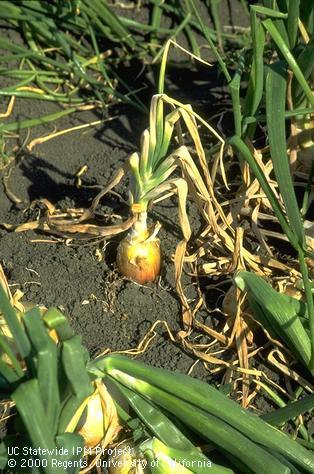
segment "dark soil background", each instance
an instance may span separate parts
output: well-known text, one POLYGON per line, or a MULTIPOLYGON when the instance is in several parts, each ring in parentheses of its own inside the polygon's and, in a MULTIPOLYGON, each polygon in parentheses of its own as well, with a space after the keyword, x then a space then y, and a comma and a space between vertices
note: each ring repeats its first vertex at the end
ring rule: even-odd
MULTIPOLYGON (((67 245, 63 243, 39 243, 34 240, 51 238, 38 232, 16 233, 0 229, 0 258, 12 290, 21 289, 24 293, 24 300, 47 306, 58 306, 68 317, 93 356, 105 350, 122 350, 135 348, 156 320, 165 320, 174 334, 181 329, 180 306, 174 285, 174 269, 171 258, 181 237, 178 219, 176 199, 172 199, 157 205, 151 213, 151 218, 160 220, 162 227, 160 234, 164 258, 164 265, 160 281, 146 286, 139 286, 120 277, 115 270, 115 252, 120 236, 99 246, 67 245), (96 249, 100 249, 103 259, 100 263, 96 256, 96 249)), ((131 108, 121 105, 110 110, 111 119, 98 126, 66 134, 35 147, 31 154, 27 153, 23 144, 24 140, 46 135, 51 132, 98 120, 102 116, 97 112, 81 112, 53 123, 20 134, 20 151, 12 167, 9 183, 11 191, 24 201, 19 207, 11 201, 6 194, 1 179, 0 188, 0 222, 15 224, 24 222, 37 216, 24 211, 34 199, 46 198, 60 208, 71 207, 88 207, 96 192, 91 189, 76 189, 74 176, 81 166, 88 165, 88 171, 83 179, 86 184, 105 185, 113 174, 125 161, 129 153, 137 149, 142 131, 148 124, 147 117, 131 108)), ((209 68, 181 64, 167 69, 168 90, 175 98, 191 103, 194 109, 208 118, 227 108, 222 78, 215 67, 209 68)), ((163 325, 157 329, 158 334, 149 348, 141 357, 145 362, 186 373, 196 360, 170 341, 163 325)), ((13 113, 7 122, 36 117, 60 110, 58 105, 42 101, 17 100, 13 113)), ((128 83, 141 84, 146 86, 141 98, 148 104, 155 89, 153 79, 155 71, 149 69, 143 70, 140 64, 131 64, 122 72, 128 83)), ((244 26, 247 22, 239 2, 225 1, 221 9, 224 24, 244 26)), ((126 213, 126 209, 116 197, 110 195, 103 199, 100 211, 105 215, 126 213)), ((189 204, 189 214, 194 231, 199 228, 200 222, 193 206, 189 204)), ((186 275, 187 295, 191 298, 195 297, 195 291, 191 279, 186 275)), ((203 379, 208 374, 199 363, 192 372, 203 379)), ((126 198, 126 181, 117 190, 126 198)), ((1 112, 6 109, 7 99, 1 99, 1 112)), ((14 32, 7 30, 8 37, 15 38, 14 32)))

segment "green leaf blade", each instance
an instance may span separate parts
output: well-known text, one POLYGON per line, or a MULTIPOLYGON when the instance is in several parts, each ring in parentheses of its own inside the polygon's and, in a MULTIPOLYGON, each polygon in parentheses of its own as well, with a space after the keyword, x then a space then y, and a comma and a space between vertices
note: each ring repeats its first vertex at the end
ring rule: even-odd
POLYGON ((58 384, 58 362, 57 347, 48 334, 42 320, 39 308, 33 308, 24 315, 25 324, 30 338, 36 350, 37 364, 37 374, 38 382, 43 404, 46 410, 47 424, 52 433, 56 435, 60 410, 60 398, 58 384))
POLYGON ((303 225, 294 190, 287 152, 286 134, 285 127, 285 110, 287 83, 287 78, 286 73, 281 63, 275 63, 268 68, 266 79, 266 112, 268 136, 273 166, 279 189, 284 201, 289 222, 298 239, 299 245, 303 249, 305 240, 303 225))
POLYGON ((52 466, 52 458, 56 457, 55 448, 55 441, 53 435, 47 428, 45 407, 42 402, 41 395, 37 379, 32 379, 19 386, 12 395, 12 398, 27 430, 29 436, 32 443, 33 447, 39 448, 39 447, 46 451, 45 455, 39 456, 43 460, 48 460, 47 466, 45 470, 47 474, 60 474, 64 473, 64 469, 52 466), (47 453, 49 451, 54 454, 48 455, 47 453))

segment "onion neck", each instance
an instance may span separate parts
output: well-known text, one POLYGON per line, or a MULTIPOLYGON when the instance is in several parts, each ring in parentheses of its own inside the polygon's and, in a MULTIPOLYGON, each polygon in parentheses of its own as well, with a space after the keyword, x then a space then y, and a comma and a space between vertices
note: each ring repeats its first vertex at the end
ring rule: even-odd
POLYGON ((149 232, 147 226, 147 213, 148 212, 145 211, 138 213, 136 215, 137 218, 134 223, 129 233, 129 238, 131 241, 138 242, 142 242, 148 238, 149 232))

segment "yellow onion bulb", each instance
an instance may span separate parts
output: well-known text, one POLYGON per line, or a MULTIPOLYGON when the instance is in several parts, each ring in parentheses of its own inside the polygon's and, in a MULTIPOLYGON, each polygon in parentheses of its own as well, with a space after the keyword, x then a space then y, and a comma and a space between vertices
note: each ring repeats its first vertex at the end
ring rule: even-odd
POLYGON ((89 448, 93 448, 100 443, 103 439, 105 435, 104 416, 102 401, 100 396, 98 392, 95 392, 89 399, 87 404, 85 408, 78 426, 78 433, 84 438, 84 442, 85 446, 89 448))
POLYGON ((117 254, 117 266, 120 273, 138 283, 143 284, 154 281, 160 272, 161 264, 161 255, 159 239, 155 238, 151 239, 144 238, 140 239, 139 237, 134 238, 128 236, 119 243, 117 254))
POLYGON ((92 395, 86 398, 73 417, 66 429, 67 432, 78 432, 84 439, 84 445, 88 448, 95 448, 98 444, 104 448, 113 442, 122 428, 120 424, 118 415, 114 401, 105 386, 101 380, 96 380, 94 383, 95 390, 92 395))

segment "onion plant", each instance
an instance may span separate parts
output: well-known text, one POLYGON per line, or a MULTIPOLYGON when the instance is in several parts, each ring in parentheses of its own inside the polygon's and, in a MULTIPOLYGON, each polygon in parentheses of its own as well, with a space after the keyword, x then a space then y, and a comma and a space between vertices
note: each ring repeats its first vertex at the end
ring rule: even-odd
MULTIPOLYGON (((159 272, 161 259, 160 254, 159 242, 156 236, 159 229, 158 223, 151 228, 147 228, 147 211, 154 200, 161 197, 170 191, 176 190, 179 203, 179 219, 185 241, 189 240, 191 232, 185 206, 188 192, 188 180, 194 180, 199 186, 204 188, 203 180, 194 162, 187 146, 183 145, 181 133, 180 122, 184 123, 193 142, 196 152, 203 157, 204 153, 195 117, 198 117, 189 104, 183 104, 168 96, 163 92, 165 71, 168 52, 171 42, 168 42, 165 48, 161 65, 159 81, 159 94, 154 95, 151 102, 149 128, 144 131, 142 136, 140 153, 135 152, 128 159, 129 168, 131 173, 130 194, 130 201, 131 211, 134 216, 134 222, 127 236, 119 245, 117 259, 118 268, 125 275, 140 283, 144 283, 155 279, 159 272), (180 146, 171 151, 173 133, 176 128, 180 146), (173 177, 173 173, 178 168, 182 168, 182 177, 173 177), (167 105, 171 107, 171 112, 165 115, 164 110, 167 105)), ((206 126, 223 144, 223 140, 211 126, 202 121, 206 126)))
MULTIPOLYGON (((93 388, 85 368, 87 353, 80 343, 80 339, 70 328, 65 317, 54 308, 46 312, 45 324, 37 307, 25 313, 21 320, 12 307, 0 283, 0 312, 6 323, 14 342, 13 347, 8 344, 8 339, 2 332, 0 336, 1 349, 8 357, 9 361, 0 360, 1 388, 1 399, 13 402, 19 415, 20 429, 16 424, 13 443, 19 449, 20 455, 13 457, 17 470, 22 469, 22 447, 27 446, 49 450, 38 456, 29 456, 29 467, 44 466, 44 472, 51 473, 55 472, 60 473, 65 471, 60 467, 51 465, 53 457, 60 462, 62 458, 58 451, 62 446, 69 450, 63 461, 80 463, 79 448, 83 449, 84 445, 83 438, 78 434, 66 432, 67 426, 84 400, 92 394, 93 388), (56 326, 60 342, 58 347, 49 334, 48 328, 55 330, 56 326), (40 460, 38 465, 35 459, 40 460)), ((1 468, 6 467, 8 456, 9 438, 1 442, 1 468)))
POLYGON ((135 466, 145 466, 146 472, 157 473, 177 472, 204 474, 210 471, 216 474, 230 474, 234 472, 279 473, 314 472, 314 457, 312 452, 273 426, 314 407, 312 396, 289 408, 273 412, 269 418, 269 423, 240 407, 211 385, 181 374, 153 367, 117 354, 109 355, 91 360, 79 337, 73 333, 65 317, 55 308, 40 311, 37 307, 18 315, 10 303, 3 287, 0 283, 0 312, 8 328, 0 337, 1 350, 0 367, 1 398, 11 401, 11 410, 16 411, 14 433, 8 425, 8 434, 0 444, 0 466, 7 470, 8 459, 14 460, 18 469, 22 468, 21 456, 14 457, 10 446, 27 448, 30 454, 26 456, 29 466, 41 466, 38 472, 64 472, 64 465, 71 466, 71 472, 76 473, 85 467, 91 469, 102 455, 102 465, 110 467, 110 472, 134 472, 135 466), (106 460, 104 447, 109 448, 114 439, 113 452, 120 447, 121 455, 111 454, 106 460), (14 347, 8 344, 8 333, 13 337, 14 347))
MULTIPOLYGON (((200 122, 219 140, 221 149, 220 158, 222 154, 224 141, 216 131, 197 114, 193 110, 190 104, 183 104, 164 93, 165 72, 169 48, 173 42, 169 41, 164 48, 159 77, 158 93, 152 97, 149 118, 149 127, 142 133, 140 151, 131 154, 123 167, 117 171, 109 184, 96 195, 89 209, 81 211, 70 212, 68 216, 60 215, 53 205, 49 205, 48 217, 43 227, 41 221, 31 222, 16 227, 15 230, 22 231, 40 227, 46 231, 66 235, 85 234, 85 238, 108 237, 129 230, 126 238, 122 240, 118 248, 117 265, 121 273, 139 283, 153 281, 159 273, 161 265, 160 245, 157 236, 160 226, 158 222, 148 227, 147 215, 154 202, 176 193, 178 197, 179 219, 185 243, 189 240, 191 233, 188 217, 186 211, 186 201, 189 190, 204 216, 203 202, 211 215, 206 219, 214 220, 211 199, 212 189, 211 178, 207 167, 204 149, 199 135, 198 126, 200 122), (110 226, 100 226, 89 223, 102 197, 119 183, 126 173, 130 174, 129 187, 129 198, 130 218, 123 223, 110 226), (193 152, 184 144, 181 129, 182 124, 187 128, 187 140, 193 143, 193 152), (200 164, 201 172, 191 154, 195 153, 200 164), (175 172, 181 169, 181 175, 175 172)), ((213 202, 219 206, 213 195, 213 202)), ((220 208, 217 213, 223 214, 220 208)), ((48 205, 46 199, 44 205, 48 205)))

